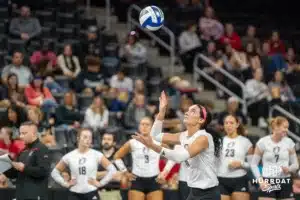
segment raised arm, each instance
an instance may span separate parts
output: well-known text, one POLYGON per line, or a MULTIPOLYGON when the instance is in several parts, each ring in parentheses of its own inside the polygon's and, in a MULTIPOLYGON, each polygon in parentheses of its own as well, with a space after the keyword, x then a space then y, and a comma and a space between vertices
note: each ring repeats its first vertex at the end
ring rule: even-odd
POLYGON ((180 133, 173 134, 163 133, 162 132, 163 125, 163 121, 165 117, 166 110, 168 105, 168 100, 166 95, 164 91, 162 91, 159 100, 159 112, 157 115, 154 123, 151 130, 151 135, 153 139, 159 142, 167 144, 180 144, 180 140, 179 137, 180 133))

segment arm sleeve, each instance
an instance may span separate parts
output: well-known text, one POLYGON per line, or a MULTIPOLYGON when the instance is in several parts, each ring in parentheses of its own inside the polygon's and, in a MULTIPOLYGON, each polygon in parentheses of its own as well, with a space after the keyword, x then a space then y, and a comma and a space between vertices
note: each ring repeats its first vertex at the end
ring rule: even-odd
POLYGON ((152 126, 150 134, 154 140, 158 142, 162 142, 163 136, 162 130, 163 126, 163 121, 158 120, 156 119, 152 126))
POLYGON ((106 175, 101 179, 100 183, 100 187, 102 187, 111 181, 114 175, 117 171, 113 164, 111 164, 106 168, 107 172, 106 175))
POLYGON ((163 170, 164 172, 169 173, 176 163, 177 162, 171 161, 173 160, 168 160, 163 170))
POLYGON ((122 159, 118 159, 114 161, 114 162, 119 170, 122 172, 126 172, 127 170, 127 169, 122 159))
POLYGON ((51 176, 54 180, 56 182, 62 186, 65 187, 67 186, 67 184, 61 175, 59 171, 55 168, 54 168, 51 173, 51 176))
POLYGON ((296 153, 292 153, 294 154, 289 155, 289 158, 290 164, 288 168, 289 168, 289 171, 294 173, 298 170, 299 166, 299 165, 296 153))
POLYGON ((168 159, 175 161, 176 163, 180 163, 190 158, 190 156, 189 152, 185 149, 176 149, 172 150, 170 149, 162 148, 161 152, 160 152, 162 156, 163 156, 168 159))
POLYGON ((253 157, 251 163, 251 169, 253 174, 257 179, 261 177, 260 171, 259 170, 258 165, 261 159, 261 156, 257 155, 253 155, 253 157))
POLYGON ((26 174, 33 177, 39 178, 48 176, 50 172, 50 168, 51 164, 49 156, 49 152, 47 147, 42 147, 41 149, 36 152, 36 165, 34 166, 30 165, 25 165, 24 172, 26 174))

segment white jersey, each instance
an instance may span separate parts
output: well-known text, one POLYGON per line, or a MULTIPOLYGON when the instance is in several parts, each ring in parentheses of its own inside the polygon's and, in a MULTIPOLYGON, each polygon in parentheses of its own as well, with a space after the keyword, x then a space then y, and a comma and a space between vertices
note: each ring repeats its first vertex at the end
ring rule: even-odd
POLYGON ((76 185, 72 186, 70 189, 70 191, 78 193, 86 193, 97 190, 97 187, 94 186, 89 184, 88 181, 89 178, 96 179, 98 166, 101 161, 103 154, 100 152, 93 149, 89 149, 86 153, 81 153, 76 149, 63 156, 62 160, 69 168, 71 173, 71 177, 72 179, 76 179, 76 185))
POLYGON ((289 138, 287 137, 282 138, 278 143, 276 143, 272 140, 271 135, 262 138, 258 141, 256 145, 263 154, 262 159, 263 168, 262 175, 263 177, 272 178, 281 178, 288 177, 291 175, 287 175, 282 172, 281 167, 288 167, 289 165, 289 150, 293 149, 295 147, 295 143, 289 138))
POLYGON ((208 148, 201 152, 197 155, 192 158, 190 158, 185 162, 186 168, 186 181, 188 186, 194 188, 206 189, 217 186, 219 183, 218 181, 216 167, 214 151, 214 144, 212 136, 204 130, 198 130, 193 136, 189 137, 187 131, 180 133, 180 141, 181 145, 186 146, 191 144, 200 136, 206 136, 208 139, 208 144, 209 142, 208 148))
POLYGON ((245 169, 241 168, 237 169, 233 169, 229 168, 229 165, 232 160, 244 162, 246 159, 247 154, 250 148, 253 146, 249 139, 243 136, 238 136, 235 138, 230 138, 226 135, 223 139, 222 150, 220 157, 218 168, 218 176, 221 177, 230 178, 246 176, 247 172, 245 169))
MULTIPOLYGON (((158 175, 160 171, 159 166, 160 154, 159 154, 151 149, 150 149, 143 144, 138 141, 132 138, 129 142, 131 150, 132 160, 132 173, 140 177, 153 177, 158 175)), ((160 143, 154 141, 154 143, 160 145, 160 143)))

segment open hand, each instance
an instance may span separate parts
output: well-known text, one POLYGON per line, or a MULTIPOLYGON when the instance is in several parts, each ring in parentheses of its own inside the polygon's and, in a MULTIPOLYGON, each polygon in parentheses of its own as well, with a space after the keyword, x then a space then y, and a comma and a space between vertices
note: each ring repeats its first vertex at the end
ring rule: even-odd
POLYGON ((151 136, 149 135, 151 134, 147 135, 143 135, 138 133, 134 133, 136 134, 131 137, 134 139, 135 139, 143 144, 148 147, 149 147, 153 144, 153 140, 151 136))
POLYGON ((162 91, 160 96, 159 99, 159 111, 165 111, 167 107, 168 103, 168 99, 166 93, 163 91, 162 91))

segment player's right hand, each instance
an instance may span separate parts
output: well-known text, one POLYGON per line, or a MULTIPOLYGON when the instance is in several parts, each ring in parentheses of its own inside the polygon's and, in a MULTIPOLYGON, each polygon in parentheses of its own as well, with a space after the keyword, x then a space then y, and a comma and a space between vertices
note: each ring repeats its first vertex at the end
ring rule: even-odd
POLYGON ((67 183, 66 188, 69 188, 77 184, 77 183, 76 179, 72 179, 67 183))
POLYGON ((128 179, 130 181, 136 180, 136 176, 129 172, 125 172, 125 175, 128 179))

